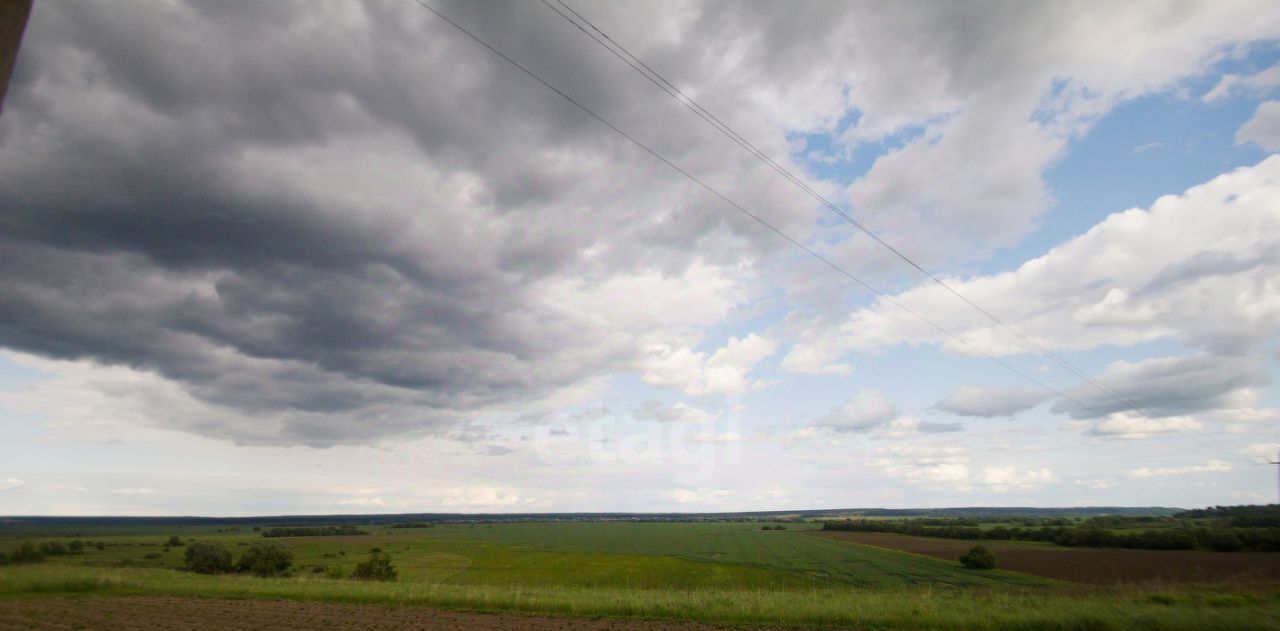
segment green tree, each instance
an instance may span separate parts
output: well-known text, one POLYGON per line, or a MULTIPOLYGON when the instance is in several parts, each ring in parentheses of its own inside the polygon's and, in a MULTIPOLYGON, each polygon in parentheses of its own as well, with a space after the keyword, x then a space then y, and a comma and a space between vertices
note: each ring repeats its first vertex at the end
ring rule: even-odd
POLYGON ((964 567, 972 569, 992 569, 996 567, 996 558, 994 554, 984 546, 975 546, 958 559, 964 567))
POLYGON ((250 546, 241 557, 238 567, 241 572, 246 571, 260 577, 266 577, 285 574, 292 563, 293 555, 289 550, 274 542, 258 542, 250 546))
POLYGON ((353 578, 361 580, 392 581, 396 580, 397 571, 392 564, 389 554, 381 552, 371 552, 367 560, 359 563, 351 574, 353 578))
POLYGON ((187 547, 185 553, 185 561, 188 568, 197 573, 210 574, 224 573, 232 570, 232 553, 221 544, 214 542, 201 542, 197 541, 187 547))
POLYGON ((22 563, 36 563, 44 560, 45 554, 36 545, 31 542, 23 542, 18 549, 12 552, 9 559, 15 564, 22 563))

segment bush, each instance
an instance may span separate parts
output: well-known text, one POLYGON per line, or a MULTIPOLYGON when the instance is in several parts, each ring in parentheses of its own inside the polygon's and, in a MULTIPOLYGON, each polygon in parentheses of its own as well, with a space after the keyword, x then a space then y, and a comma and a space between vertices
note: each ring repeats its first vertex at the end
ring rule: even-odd
POLYGON ((972 569, 992 569, 996 567, 996 559, 994 554, 988 549, 983 546, 975 546, 958 559, 964 567, 972 569))
POLYGON ((144 555, 144 559, 158 559, 162 558, 161 553, 155 552, 151 552, 144 555))
POLYGON ((185 545, 179 536, 175 535, 169 538, 166 545, 172 547, 179 547, 185 545))
POLYGON ((65 555, 69 553, 65 545, 59 542, 48 542, 41 544, 40 549, 45 555, 54 556, 65 555))
POLYGON ((247 571, 259 577, 267 577, 285 574, 292 563, 292 554, 289 550, 274 542, 258 542, 250 546, 242 556, 238 565, 238 569, 243 572, 247 571))
POLYGON ((232 570, 232 555, 222 544, 213 542, 194 542, 185 550, 185 561, 188 568, 197 573, 210 574, 224 573, 232 570))
POLYGON ((397 577, 397 573, 388 554, 379 552, 371 552, 367 560, 359 563, 351 574, 353 578, 361 580, 394 581, 397 577))
POLYGON ((346 578, 347 574, 346 570, 341 566, 329 566, 325 573, 327 578, 334 579, 341 579, 346 578))
POLYGON ((97 550, 101 551, 105 549, 105 545, 103 542, 99 541, 94 544, 94 545, 97 550))
POLYGON ((1243 550, 1245 545, 1239 536, 1230 532, 1219 532, 1214 534, 1210 540, 1210 547, 1213 551, 1224 552, 1231 552, 1243 550))
POLYGON ((85 545, 83 541, 77 539, 70 542, 68 548, 71 554, 83 554, 85 545))

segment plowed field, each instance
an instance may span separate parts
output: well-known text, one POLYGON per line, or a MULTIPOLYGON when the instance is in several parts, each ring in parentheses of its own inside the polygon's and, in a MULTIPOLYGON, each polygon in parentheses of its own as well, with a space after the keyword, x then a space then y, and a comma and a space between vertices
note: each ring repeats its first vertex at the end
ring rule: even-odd
POLYGON ((53 598, 0 600, 0 630, 68 630, 77 629, 110 631, 139 630, 166 631, 220 629, 266 631, 304 629, 413 630, 576 631, 710 631, 721 628, 694 624, 453 612, 407 607, 394 607, 269 600, 238 600, 162 597, 105 597, 101 598, 53 598))
POLYGON ((954 540, 881 533, 814 531, 815 536, 901 550, 950 560, 954 560, 975 545, 984 545, 996 554, 999 568, 1062 580, 1103 585, 1156 582, 1189 582, 1206 583, 1237 580, 1247 582, 1280 580, 1280 554, 1256 552, 1223 553, 1202 551, 1165 551, 1098 548, 1076 548, 1030 545, 1015 542, 954 540))

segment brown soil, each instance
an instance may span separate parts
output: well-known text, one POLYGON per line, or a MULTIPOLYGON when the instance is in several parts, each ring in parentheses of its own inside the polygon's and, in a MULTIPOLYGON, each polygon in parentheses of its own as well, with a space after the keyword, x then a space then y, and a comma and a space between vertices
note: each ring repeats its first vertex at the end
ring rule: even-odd
POLYGON ((712 631, 718 627, 694 624, 630 620, 594 619, 439 611, 415 607, 396 607, 270 600, 242 600, 166 597, 85 597, 0 600, 0 630, 148 630, 152 631, 224 629, 266 631, 292 629, 426 630, 460 630, 530 631, 551 630, 586 631, 712 631))
POLYGON ((954 560, 975 545, 983 545, 996 554, 999 568, 1068 581, 1105 585, 1129 583, 1183 582, 1216 583, 1227 581, 1252 582, 1280 580, 1280 554, 1256 552, 1219 553, 1204 551, 1168 551, 1086 548, 1032 545, 1015 542, 954 540, 881 533, 814 531, 819 536, 954 560))

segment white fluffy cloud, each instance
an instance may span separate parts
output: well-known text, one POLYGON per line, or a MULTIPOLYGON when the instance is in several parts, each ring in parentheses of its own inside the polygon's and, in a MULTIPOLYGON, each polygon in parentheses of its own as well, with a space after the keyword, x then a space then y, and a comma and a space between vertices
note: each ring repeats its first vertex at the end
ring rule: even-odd
POLYGON ((1280 460, 1280 443, 1260 443, 1247 446, 1241 452, 1255 462, 1262 464, 1264 463, 1269 464, 1274 461, 1280 460))
POLYGON ((882 392, 872 388, 864 388, 852 395, 842 404, 833 407, 815 421, 815 426, 840 432, 862 432, 881 427, 898 418, 900 412, 899 408, 888 400, 882 392))
POLYGON ((1266 151, 1275 151, 1280 150, 1280 101, 1267 101, 1258 106, 1253 117, 1241 126, 1236 135, 1236 144, 1254 143, 1266 151))
POLYGON ((1156 468, 1142 467, 1128 471, 1128 476, 1133 479, 1139 479, 1162 478, 1174 476, 1224 472, 1229 471, 1233 468, 1229 463, 1219 460, 1210 460, 1201 465, 1191 465, 1180 467, 1162 467, 1156 468))
MULTIPOLYGON (((1168 337, 1215 352, 1234 353, 1253 349, 1280 330, 1280 155, 1253 166, 1238 169, 1180 194, 1162 197, 1148 209, 1132 209, 1112 215, 1085 233, 1006 273, 949 281, 960 293, 1015 325, 1042 346, 1056 350, 1084 350, 1107 344, 1125 346, 1168 337)), ((809 329, 787 356, 802 356, 810 366, 840 365, 850 353, 904 344, 935 343, 956 354, 973 352, 881 299, 832 326, 809 329)), ((936 285, 926 283, 894 297, 916 313, 922 313, 990 354, 1004 355, 1028 352, 1016 339, 936 285)))
MULTIPOLYGON (((963 8, 938 11, 936 6, 895 5, 894 10, 865 11, 894 25, 893 29, 861 12, 847 39, 850 58, 877 53, 880 69, 870 70, 851 64, 850 99, 863 117, 845 134, 852 145, 897 132, 908 140, 881 158, 847 190, 859 217, 917 259, 930 262, 1005 243, 1025 233, 1053 200, 1042 178, 1045 167, 1061 155, 1068 142, 1122 100, 1171 88, 1181 79, 1198 74, 1229 52, 1230 43, 1276 35, 1280 20, 1262 7, 1196 5, 1178 9, 1146 3, 1107 6, 1105 17, 1076 4, 1045 5, 993 12, 988 19, 969 21, 962 34, 938 27, 959 18, 963 8), (875 47, 903 32, 947 33, 939 38, 881 49, 875 47)), ((864 238, 854 238, 845 246, 861 260, 884 257, 864 238)))
POLYGON ((1264 90, 1280 86, 1280 65, 1276 65, 1264 70, 1250 75, 1230 74, 1223 75, 1215 86, 1201 97, 1204 102, 1217 101, 1228 97, 1235 93, 1253 90, 1264 90))
POLYGON ((646 400, 636 411, 636 417, 642 420, 652 420, 662 422, 700 423, 711 421, 717 418, 719 415, 681 401, 671 405, 666 405, 654 400, 646 400))
POLYGON ((1025 490, 1060 481, 1049 468, 1028 469, 1020 472, 1014 466, 1004 466, 1002 467, 987 467, 978 478, 978 483, 987 487, 994 492, 1005 492, 1015 490, 1025 490))
POLYGON ((653 385, 677 388, 689 395, 740 394, 765 384, 759 381, 750 379, 748 375, 756 365, 776 350, 777 343, 753 333, 743 338, 730 338, 726 344, 709 355, 686 347, 675 347, 665 344, 653 344, 646 347, 641 361, 643 381, 653 385))
POLYGON ((932 487, 944 486, 952 491, 967 492, 978 491, 996 493, 1033 490, 1060 481, 1053 471, 1045 467, 1021 469, 1011 465, 983 467, 980 472, 975 473, 970 465, 970 458, 959 448, 912 446, 881 450, 881 457, 873 462, 887 475, 898 478, 913 486, 932 487))
POLYGON ((0 491, 3 491, 20 487, 25 485, 24 481, 20 479, 10 477, 8 478, 0 479, 0 491))
POLYGON ((1102 419, 1091 424, 1088 433, 1099 436, 1111 436, 1129 438, 1141 438, 1152 434, 1165 433, 1195 432, 1203 429, 1204 425, 1191 417, 1179 416, 1159 418, 1151 418, 1133 413, 1113 413, 1102 419))

